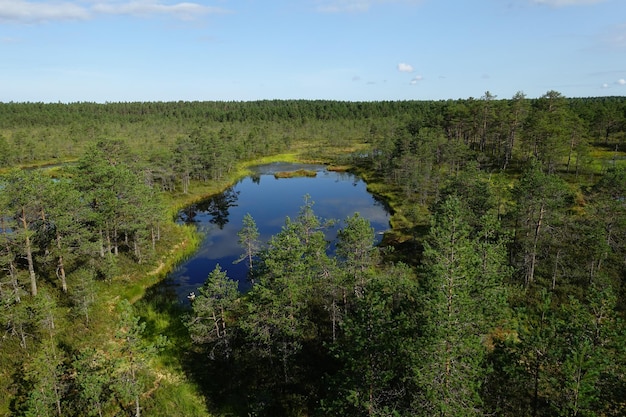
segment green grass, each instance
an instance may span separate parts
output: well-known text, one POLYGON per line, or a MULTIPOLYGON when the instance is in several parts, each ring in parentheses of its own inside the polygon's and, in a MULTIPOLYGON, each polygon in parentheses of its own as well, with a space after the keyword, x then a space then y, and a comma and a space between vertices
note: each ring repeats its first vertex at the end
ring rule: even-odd
POLYGON ((143 415, 154 417, 171 417, 175 416, 186 417, 208 417, 212 415, 208 412, 204 403, 204 399, 195 386, 184 381, 179 380, 176 375, 164 374, 160 374, 160 378, 158 381, 158 388, 151 399, 144 405, 143 415))
POLYGON ((299 170, 293 171, 289 171, 275 172, 274 177, 278 179, 283 178, 307 177, 316 177, 318 172, 310 170, 300 169, 299 170))
POLYGON ((185 370, 185 355, 180 354, 191 349, 191 342, 183 320, 186 310, 177 301, 155 291, 149 289, 147 296, 135 303, 136 311, 146 325, 144 334, 144 338, 150 342, 156 341, 158 337, 165 336, 168 342, 152 363, 152 371, 156 375, 158 387, 145 406, 145 414, 155 417, 180 416, 205 417, 210 415, 202 395, 197 385, 187 377, 185 370))
MULTIPOLYGON (((152 290, 177 265, 192 255, 200 244, 201 238, 194 227, 178 225, 173 222, 175 215, 181 208, 221 192, 249 174, 251 166, 276 162, 329 164, 341 161, 340 155, 359 148, 358 143, 330 153, 330 147, 323 149, 322 158, 310 158, 319 148, 313 149, 309 146, 296 144, 289 152, 242 163, 222 181, 192 181, 188 194, 180 192, 162 195, 171 221, 164 225, 162 231, 163 240, 159 242, 157 253, 140 266, 120 255, 118 263, 120 273, 109 282, 98 282, 98 300, 93 308, 91 321, 88 326, 79 319, 71 325, 62 326, 67 329, 61 337, 74 347, 108 344, 116 325, 115 306, 120 299, 127 299, 134 303, 137 313, 146 324, 145 339, 150 341, 161 335, 166 336, 170 343, 153 359, 152 370, 156 382, 149 395, 145 395, 144 415, 155 416, 177 416, 206 417, 211 414, 199 386, 187 375, 185 357, 180 353, 190 351, 192 347, 183 319, 185 312, 177 302, 160 297, 152 290)), ((407 201, 402 191, 391 186, 370 172, 357 170, 348 164, 343 163, 329 168, 343 171, 352 170, 367 183, 368 191, 385 200, 392 212, 390 223, 393 228, 386 235, 383 244, 396 247, 394 257, 407 260, 416 258, 419 248, 415 238, 425 233, 428 225, 429 214, 427 208, 407 201)), ((599 174, 614 162, 615 152, 604 149, 594 149, 592 158, 584 169, 599 174)), ((10 392, 12 375, 0 369, 0 392, 10 392)), ((504 187, 515 182, 515 175, 505 175, 498 179, 504 187)), ((6 357, 0 352, 1 364, 17 363, 18 357, 6 357)), ((284 177, 312 174, 304 170, 287 173, 284 177)), ((626 165, 626 153, 620 153, 615 163, 626 165)), ((4 343, 3 350, 20 351, 19 346, 11 347, 4 343)), ((10 406, 0 401, 0 415, 10 406)), ((16 338, 8 338, 13 343, 17 343, 16 338)), ((59 169, 54 168, 52 172, 56 175, 59 169)))
MULTIPOLYGON (((134 265, 130 263, 118 266, 125 272, 114 278, 112 284, 103 287, 103 296, 106 302, 102 304, 101 313, 110 322, 107 327, 114 328, 114 317, 105 311, 112 310, 118 299, 125 298, 133 302, 137 313, 146 324, 145 339, 150 341, 161 335, 166 336, 169 343, 156 357, 152 366, 158 385, 147 399, 144 408, 144 414, 152 416, 178 416, 205 417, 210 415, 207 406, 198 386, 186 374, 183 352, 190 351, 192 347, 186 328, 183 323, 185 311, 176 300, 170 300, 151 290, 179 263, 195 252, 200 242, 201 237, 193 227, 176 225, 172 222, 164 227, 162 234, 166 239, 159 243, 160 250, 153 261, 144 265, 134 265)), ((282 154, 243 163, 224 180, 205 182, 192 181, 188 194, 178 193, 163 196, 172 220, 177 211, 188 205, 223 191, 240 179, 250 174, 249 166, 275 162, 305 162, 299 158, 299 152, 282 154)))
MULTIPOLYGON (((128 273, 115 278, 111 287, 105 290, 110 304, 122 296, 134 302, 137 313, 146 324, 145 338, 149 341, 160 335, 166 336, 169 342, 154 361, 153 372, 157 375, 158 387, 146 402, 144 415, 157 416, 179 416, 204 417, 209 415, 207 406, 198 386, 186 375, 184 357, 181 353, 192 349, 191 342, 183 322, 186 311, 174 300, 169 300, 150 289, 162 279, 179 263, 192 254, 199 244, 201 238, 193 227, 179 226, 172 223, 162 233, 168 241, 160 242, 161 249, 157 261, 145 266, 128 265, 128 273)), ((198 182, 192 181, 188 194, 178 193, 163 196, 172 219, 177 211, 188 205, 223 191, 240 179, 250 174, 249 166, 278 162, 301 163, 312 161, 302 159, 302 148, 294 151, 243 163, 223 181, 198 182)))

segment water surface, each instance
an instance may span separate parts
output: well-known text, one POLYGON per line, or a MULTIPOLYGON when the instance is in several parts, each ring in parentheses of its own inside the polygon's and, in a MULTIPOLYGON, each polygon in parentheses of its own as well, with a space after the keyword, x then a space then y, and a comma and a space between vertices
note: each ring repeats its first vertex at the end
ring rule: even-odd
POLYGON ((185 300, 188 294, 202 285, 211 271, 219 264, 229 277, 239 282, 239 290, 246 291, 250 285, 247 280, 246 262, 234 263, 244 252, 238 243, 237 233, 241 230, 244 216, 249 213, 254 219, 260 234, 260 239, 263 243, 281 230, 287 216, 294 220, 305 201, 305 195, 309 195, 314 204, 313 209, 315 214, 322 219, 334 219, 340 222, 326 233, 328 241, 333 241, 336 237, 337 230, 344 226, 343 220, 357 212, 370 221, 379 239, 389 227, 389 215, 387 209, 366 190, 366 184, 353 174, 327 171, 322 165, 271 164, 255 167, 253 175, 244 179, 221 194, 186 208, 179 213, 179 222, 194 223, 204 235, 200 248, 194 256, 177 267, 165 281, 164 285, 175 290, 180 300, 185 300), (299 169, 315 170, 318 176, 276 179, 273 173, 281 171, 292 171, 299 169))

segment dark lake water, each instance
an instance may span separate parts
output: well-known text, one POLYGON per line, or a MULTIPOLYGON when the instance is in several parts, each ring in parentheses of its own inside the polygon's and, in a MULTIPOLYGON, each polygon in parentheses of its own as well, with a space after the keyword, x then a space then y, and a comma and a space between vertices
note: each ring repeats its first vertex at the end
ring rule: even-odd
POLYGON ((254 175, 244 179, 223 193, 186 208, 179 213, 179 221, 194 224, 205 235, 200 247, 195 255, 177 267, 162 284, 170 290, 174 290, 181 301, 185 301, 188 294, 201 286, 218 263, 231 279, 238 280, 240 291, 246 291, 250 286, 247 280, 246 262, 234 263, 244 251, 238 244, 237 233, 241 230, 244 216, 248 213, 253 217, 260 233, 260 239, 263 243, 281 230, 287 216, 294 220, 305 203, 305 195, 309 195, 314 204, 313 209, 317 216, 325 220, 334 219, 339 221, 336 226, 326 231, 327 239, 332 242, 336 237, 337 230, 343 227, 343 220, 357 212, 370 221, 377 234, 378 239, 382 238, 382 233, 389 228, 389 213, 385 206, 366 190, 366 184, 353 174, 327 171, 323 166, 314 165, 270 164, 253 168, 254 175), (274 172, 292 171, 299 169, 315 170, 318 176, 275 179, 274 172))

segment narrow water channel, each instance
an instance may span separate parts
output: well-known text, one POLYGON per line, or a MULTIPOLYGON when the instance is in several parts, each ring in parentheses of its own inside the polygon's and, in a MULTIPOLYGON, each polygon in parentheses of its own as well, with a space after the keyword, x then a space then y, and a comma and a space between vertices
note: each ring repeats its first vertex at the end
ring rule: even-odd
POLYGON ((175 291, 179 300, 186 302, 187 295, 201 286, 218 263, 230 278, 238 281, 240 291, 246 291, 251 286, 247 281, 247 270, 245 262, 235 263, 244 251, 238 244, 237 234, 242 227, 243 217, 248 213, 254 218, 260 233, 260 239, 263 243, 281 230, 287 216, 294 220, 304 203, 305 195, 309 195, 314 204, 313 209, 316 215, 325 220, 333 219, 338 221, 337 225, 326 232, 328 240, 332 242, 336 237, 337 230, 343 227, 343 220, 357 212, 370 221, 380 240, 383 232, 389 228, 389 213, 385 206, 367 191, 365 182, 350 173, 327 171, 324 166, 280 163, 255 167, 253 175, 243 179, 225 192, 181 210, 178 216, 178 221, 194 225, 200 230, 204 237, 199 249, 191 258, 177 267, 162 284, 167 289, 175 291), (294 171, 300 169, 312 170, 317 173, 315 177, 274 178, 276 172, 294 171))

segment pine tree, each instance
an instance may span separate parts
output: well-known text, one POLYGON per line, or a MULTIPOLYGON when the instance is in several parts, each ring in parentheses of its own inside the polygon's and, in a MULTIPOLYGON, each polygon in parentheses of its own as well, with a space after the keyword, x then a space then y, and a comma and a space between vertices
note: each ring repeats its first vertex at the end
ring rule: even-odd
POLYGON ((93 241, 93 235, 87 226, 88 209, 80 193, 71 182, 62 180, 52 183, 45 201, 47 209, 47 217, 48 241, 46 247, 46 257, 53 259, 54 274, 59 279, 63 293, 68 291, 67 274, 86 258, 92 256, 95 252, 93 241))
POLYGON ((238 297, 237 282, 229 279, 224 271, 223 272, 218 264, 209 275, 203 286, 199 290, 199 295, 194 298, 192 305, 192 312, 190 320, 187 324, 193 342, 206 347, 210 358, 223 357, 228 358, 231 350, 230 341, 232 337, 228 314, 233 309, 235 301, 238 297))
POLYGON ((498 324, 499 316, 507 310, 502 286, 504 254, 502 246, 485 241, 481 242, 471 238, 467 210, 456 196, 450 196, 443 202, 435 215, 424 253, 423 290, 422 310, 423 317, 421 361, 417 373, 417 380, 423 391, 423 397, 418 404, 428 415, 449 416, 468 416, 481 414, 480 388, 487 372, 484 361, 487 351, 485 339, 490 330, 498 324))
POLYGON ((77 407, 83 415, 102 417, 107 404, 110 400, 109 394, 109 390, 112 383, 112 376, 109 371, 108 362, 103 352, 92 348, 81 351, 72 363, 75 374, 75 386, 78 391, 78 402, 77 407))
POLYGON ((324 399, 322 408, 325 415, 360 416, 375 416, 402 415, 404 411, 410 410, 411 403, 415 395, 415 386, 412 382, 412 371, 415 365, 417 311, 416 307, 417 287, 412 271, 405 265, 399 264, 372 274, 361 294, 353 303, 350 315, 341 322, 341 335, 331 346, 331 351, 341 363, 341 369, 329 379, 329 398, 324 399))
POLYGON ((39 351, 31 360, 26 363, 25 376, 26 380, 32 385, 25 404, 25 415, 34 417, 51 416, 55 415, 61 417, 63 414, 61 403, 67 385, 63 377, 65 370, 65 359, 64 354, 55 344, 54 340, 50 338, 44 341, 39 351))
POLYGON ((244 216, 242 229, 238 233, 238 243, 245 251, 236 262, 240 262, 246 259, 248 270, 248 275, 250 280, 254 285, 254 277, 253 273, 254 269, 254 260, 260 248, 259 236, 259 232, 255 222, 251 215, 248 213, 244 216))
POLYGON ((515 206, 513 213, 515 224, 514 252, 513 257, 524 277, 524 284, 528 286, 534 284, 538 269, 541 264, 541 255, 548 257, 546 240, 549 236, 547 232, 550 228, 557 227, 562 219, 562 211, 570 201, 571 194, 567 185, 564 181, 552 174, 545 174, 537 163, 532 162, 520 179, 513 191, 515 206))
POLYGON ((35 237, 39 227, 45 227, 46 221, 46 208, 44 201, 52 182, 43 176, 40 171, 13 170, 8 175, 3 185, 3 191, 0 195, 0 206, 3 211, 1 215, 13 220, 9 226, 15 232, 15 242, 20 242, 19 250, 26 260, 30 284, 31 295, 36 296, 38 291, 37 281, 38 279, 35 266, 35 253, 38 247, 35 237))
POLYGON ((141 417, 141 397, 145 390, 148 365, 150 360, 157 350, 166 344, 166 339, 162 336, 154 343, 149 343, 142 338, 146 324, 137 317, 131 304, 127 300, 123 300, 118 304, 119 314, 119 321, 117 331, 115 336, 118 343, 114 349, 112 367, 113 381, 112 388, 121 404, 125 407, 132 404, 128 409, 133 411, 135 417, 141 417))
POLYGON ((375 239, 374 230, 368 220, 362 217, 359 213, 355 213, 353 216, 346 219, 346 226, 339 231, 336 252, 344 269, 349 273, 353 282, 355 294, 361 292, 366 284, 366 271, 378 262, 377 251, 374 245, 375 239))

